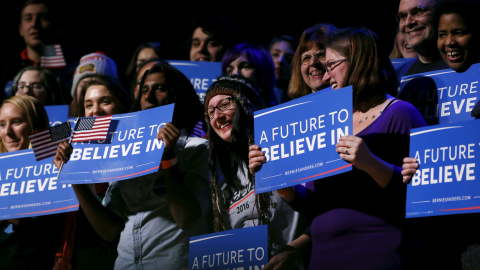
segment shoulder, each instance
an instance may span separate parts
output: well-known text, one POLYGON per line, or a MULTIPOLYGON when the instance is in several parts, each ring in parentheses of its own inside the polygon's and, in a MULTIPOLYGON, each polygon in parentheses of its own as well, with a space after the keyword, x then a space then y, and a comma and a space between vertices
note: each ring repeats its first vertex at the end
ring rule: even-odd
POLYGON ((409 102, 400 99, 396 99, 391 105, 384 113, 390 116, 391 119, 397 122, 408 122, 412 124, 412 127, 417 127, 426 125, 425 121, 423 117, 417 108, 409 102))
POLYGON ((177 142, 176 148, 175 152, 179 162, 185 162, 189 163, 195 160, 203 161, 201 162, 206 162, 208 158, 209 148, 208 140, 201 138, 193 136, 187 136, 182 134, 177 142))
POLYGON ((207 139, 194 136, 187 136, 185 140, 185 148, 205 149, 208 150, 209 144, 207 139))

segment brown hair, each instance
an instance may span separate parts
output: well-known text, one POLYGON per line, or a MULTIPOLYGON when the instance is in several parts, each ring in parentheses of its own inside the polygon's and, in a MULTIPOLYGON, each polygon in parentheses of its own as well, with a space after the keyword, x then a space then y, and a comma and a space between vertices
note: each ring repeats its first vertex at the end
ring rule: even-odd
POLYGON ((378 36, 369 29, 361 27, 346 28, 341 30, 331 39, 326 44, 327 48, 333 50, 348 59, 349 63, 343 86, 352 86, 353 90, 353 108, 363 111, 370 108, 359 108, 359 102, 368 102, 371 98, 388 94, 395 96, 397 84, 397 80, 395 71, 387 53, 382 45, 378 36))
POLYGON ((303 53, 307 51, 316 46, 319 50, 325 49, 325 45, 328 40, 336 33, 338 29, 334 25, 327 23, 321 23, 314 25, 303 32, 298 46, 295 52, 294 56, 292 60, 292 73, 288 89, 288 93, 289 97, 293 99, 304 96, 313 92, 311 88, 306 84, 301 73, 301 65, 300 61, 303 53))

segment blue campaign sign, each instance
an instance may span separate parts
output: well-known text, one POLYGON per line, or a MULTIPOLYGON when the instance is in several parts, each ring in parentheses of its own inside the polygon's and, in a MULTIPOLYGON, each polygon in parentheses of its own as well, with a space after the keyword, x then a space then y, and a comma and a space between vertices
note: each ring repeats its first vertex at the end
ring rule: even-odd
POLYGON ((180 71, 187 76, 193 85, 195 90, 199 96, 202 103, 204 102, 205 95, 208 88, 221 74, 221 62, 207 62, 191 61, 169 60, 169 63, 180 71))
POLYGON ((339 157, 335 146, 341 136, 352 134, 352 87, 348 86, 337 90, 327 89, 292 100, 267 109, 256 111, 254 116, 255 134, 255 143, 260 146, 266 155, 267 161, 256 174, 256 184, 255 189, 257 193, 261 193, 311 181, 352 170, 351 165, 339 157))
MULTIPOLYGON (((105 141, 92 141, 72 143, 73 151, 68 162, 64 164, 58 178, 60 183, 75 184, 96 183, 125 180, 135 177, 152 173, 158 170, 164 148, 163 141, 156 140, 156 136, 160 128, 172 120, 174 104, 170 104, 137 112, 113 115, 110 126, 109 133, 105 141)), ((70 125, 74 127, 74 122, 70 125)))
POLYGON ((4 153, 0 154, 0 220, 54 214, 78 210, 78 201, 74 192, 70 185, 62 184, 57 180, 58 171, 52 162, 52 159, 44 159, 37 162, 32 149, 28 149, 12 152, 4 153))
POLYGON ((50 127, 58 125, 62 123, 65 123, 68 119, 68 110, 69 106, 67 105, 47 105, 49 106, 45 106, 49 120, 50 124, 50 127))
POLYGON ((479 99, 480 93, 478 87, 480 68, 480 64, 474 64, 466 71, 462 73, 458 73, 451 69, 447 69, 401 77, 399 98, 410 102, 420 111, 428 125, 442 124, 475 119, 471 115, 471 111, 479 99))
POLYGON ((447 124, 441 124, 427 127, 412 129, 410 144, 410 156, 416 158, 419 164, 419 168, 407 188, 406 213, 407 218, 480 212, 480 176, 478 167, 480 167, 480 137, 478 136, 480 128, 480 119, 447 124))
POLYGON ((268 263, 268 238, 267 225, 256 226, 203 235, 190 238, 189 251, 189 269, 193 270, 198 269, 262 269, 268 263))

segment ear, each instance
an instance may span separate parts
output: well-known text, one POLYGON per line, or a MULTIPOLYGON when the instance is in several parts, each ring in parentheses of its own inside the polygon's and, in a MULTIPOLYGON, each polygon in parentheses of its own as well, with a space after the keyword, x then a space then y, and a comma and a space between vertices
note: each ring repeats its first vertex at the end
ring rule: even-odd
POLYGON ((139 86, 137 83, 134 89, 134 99, 135 101, 138 97, 140 91, 139 86))
POLYGON ((22 38, 24 36, 23 29, 22 30, 22 25, 20 22, 19 26, 18 31, 19 29, 19 34, 22 38))

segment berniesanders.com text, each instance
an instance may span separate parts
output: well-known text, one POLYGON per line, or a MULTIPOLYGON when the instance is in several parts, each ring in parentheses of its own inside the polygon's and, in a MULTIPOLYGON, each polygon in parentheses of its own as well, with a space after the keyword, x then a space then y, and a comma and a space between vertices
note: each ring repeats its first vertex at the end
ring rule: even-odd
POLYGON ((285 171, 285 175, 290 175, 296 173, 297 173, 308 170, 323 166, 323 162, 319 163, 317 163, 309 165, 295 169, 291 170, 285 171))
POLYGON ((45 201, 47 202, 41 202, 25 204, 13 205, 10 206, 10 209, 27 208, 30 207, 35 207, 45 205, 49 205, 53 202, 49 201, 45 201))
POLYGON ((452 196, 452 197, 434 198, 432 199, 432 203, 440 203, 444 202, 459 201, 471 200, 471 196, 452 196))
POLYGON ((118 171, 121 171, 133 169, 133 166, 125 166, 127 167, 122 167, 109 169, 95 170, 94 170, 91 172, 95 174, 98 173, 106 173, 118 171))

